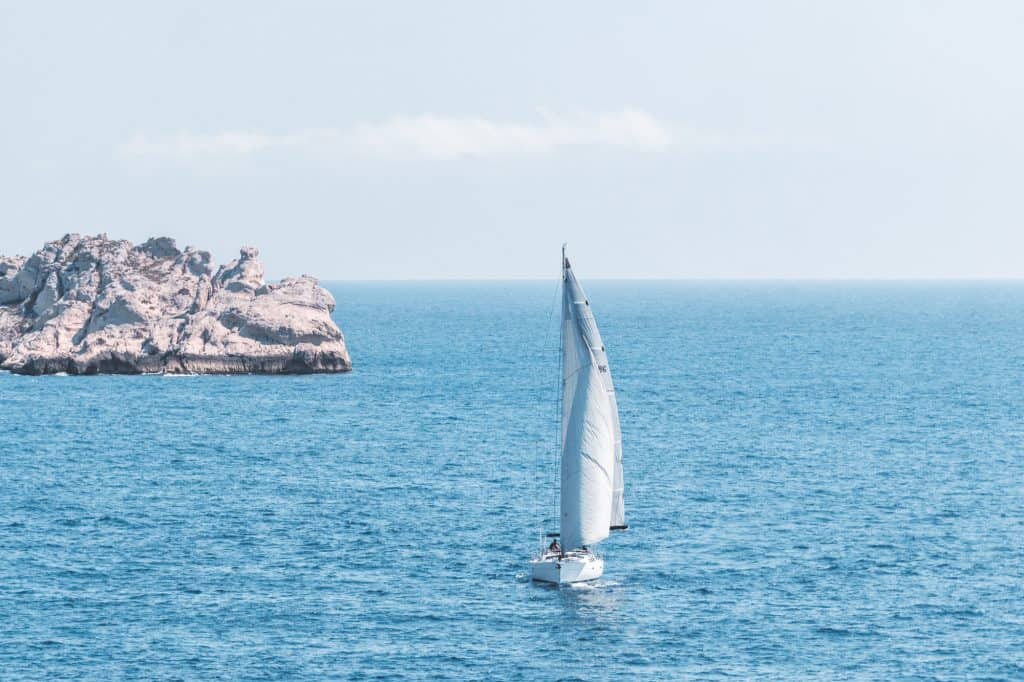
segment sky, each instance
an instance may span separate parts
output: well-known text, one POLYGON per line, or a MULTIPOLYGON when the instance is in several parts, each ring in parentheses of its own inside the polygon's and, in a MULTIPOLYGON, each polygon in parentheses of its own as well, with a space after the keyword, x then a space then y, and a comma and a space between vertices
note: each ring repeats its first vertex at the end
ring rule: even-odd
POLYGON ((583 278, 1024 278, 1024 67, 1024 3, 1007 1, 723 2, 397 2, 37 3, 0 1, 0 254, 29 253, 70 231, 135 240, 164 235, 210 251, 222 263, 244 245, 259 247, 270 278, 307 273, 326 280, 557 278, 559 249, 565 241, 583 278))

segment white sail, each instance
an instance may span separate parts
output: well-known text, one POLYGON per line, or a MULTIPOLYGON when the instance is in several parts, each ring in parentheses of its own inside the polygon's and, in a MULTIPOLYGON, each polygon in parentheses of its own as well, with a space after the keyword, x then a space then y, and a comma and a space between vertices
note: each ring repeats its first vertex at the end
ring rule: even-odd
MULTIPOLYGON (((609 391, 609 398, 611 405, 611 411, 614 425, 615 447, 615 469, 613 479, 613 491, 610 529, 626 529, 624 502, 624 490, 622 460, 622 443, 616 395, 612 386, 609 391)), ((610 369, 607 383, 611 384, 610 369)))
POLYGON ((622 491, 621 438, 615 393, 602 340, 586 296, 576 279, 567 260, 563 256, 563 281, 562 330, 563 344, 561 496, 560 531, 562 546, 565 551, 597 543, 607 537, 612 526, 624 526, 622 491))

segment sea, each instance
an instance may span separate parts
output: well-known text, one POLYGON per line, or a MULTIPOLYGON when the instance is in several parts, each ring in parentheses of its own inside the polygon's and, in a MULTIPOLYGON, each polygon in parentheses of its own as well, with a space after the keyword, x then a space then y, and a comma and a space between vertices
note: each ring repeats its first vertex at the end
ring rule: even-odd
POLYGON ((600 543, 606 574, 594 584, 557 588, 530 583, 527 563, 552 525, 557 442, 557 282, 328 283, 355 363, 350 374, 311 376, 0 376, 0 678, 100 680, 626 680, 908 680, 1024 680, 1024 282, 728 282, 584 281, 608 351, 621 412, 628 530, 600 543))

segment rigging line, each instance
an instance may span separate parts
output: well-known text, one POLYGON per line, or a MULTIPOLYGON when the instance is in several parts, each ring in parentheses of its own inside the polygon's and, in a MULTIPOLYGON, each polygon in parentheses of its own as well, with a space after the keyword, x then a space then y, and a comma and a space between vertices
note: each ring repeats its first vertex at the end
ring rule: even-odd
MULTIPOLYGON (((559 308, 558 332, 559 336, 558 359, 558 366, 556 378, 556 398, 555 441, 553 450, 552 483, 552 523, 556 523, 559 531, 561 531, 561 522, 559 510, 561 451, 564 425, 563 420, 563 397, 565 382, 563 375, 564 371, 565 317, 565 307, 563 299, 559 308)), ((556 295, 561 293, 564 300, 565 291, 565 257, 563 244, 556 295)))
MULTIPOLYGON (((549 307, 549 312, 545 328, 540 356, 543 357, 547 354, 549 341, 551 337, 552 326, 551 324, 558 298, 561 282, 557 280, 549 307)), ((543 499, 543 492, 535 497, 539 510, 540 523, 542 536, 545 531, 545 517, 543 499)), ((538 479, 543 486, 543 477, 538 479)))
POLYGON ((555 438, 553 450, 552 479, 552 498, 551 519, 557 526, 560 532, 559 496, 560 492, 560 470, 563 423, 562 422, 562 396, 564 385, 562 376, 563 370, 562 348, 560 342, 556 392, 556 401, 555 438))

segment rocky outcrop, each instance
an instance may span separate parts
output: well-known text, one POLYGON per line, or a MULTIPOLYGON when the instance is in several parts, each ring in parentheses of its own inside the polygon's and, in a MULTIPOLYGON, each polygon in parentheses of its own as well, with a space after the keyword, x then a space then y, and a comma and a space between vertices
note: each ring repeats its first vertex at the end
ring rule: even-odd
POLYGON ((0 368, 23 374, 168 373, 316 373, 349 371, 352 364, 341 332, 330 316, 335 306, 334 298, 311 277, 287 278, 275 284, 266 284, 256 248, 243 248, 238 259, 216 269, 209 253, 188 247, 181 251, 171 238, 155 238, 135 247, 128 241, 71 234, 47 244, 29 258, 0 256, 0 368))

